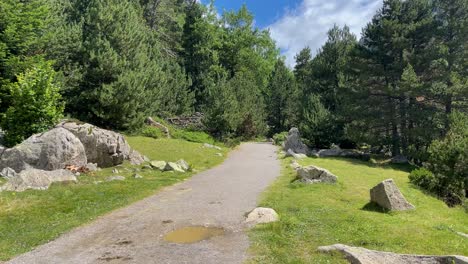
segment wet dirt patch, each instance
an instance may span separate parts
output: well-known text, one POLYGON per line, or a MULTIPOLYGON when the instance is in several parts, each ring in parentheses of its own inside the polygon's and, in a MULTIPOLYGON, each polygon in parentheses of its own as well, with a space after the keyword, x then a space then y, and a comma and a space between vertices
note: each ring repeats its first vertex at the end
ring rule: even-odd
POLYGON ((194 243, 212 238, 212 237, 224 235, 225 231, 223 228, 214 227, 194 226, 186 227, 172 231, 164 236, 164 240, 168 242, 180 244, 189 244, 194 243))

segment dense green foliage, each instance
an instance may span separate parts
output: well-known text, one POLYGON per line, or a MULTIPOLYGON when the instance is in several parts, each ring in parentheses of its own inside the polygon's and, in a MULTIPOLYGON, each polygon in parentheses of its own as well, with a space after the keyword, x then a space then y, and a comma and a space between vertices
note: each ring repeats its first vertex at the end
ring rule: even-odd
POLYGON ((23 74, 17 75, 17 82, 11 83, 8 86, 10 90, 10 105, 2 119, 1 127, 6 130, 5 141, 7 145, 12 146, 19 143, 32 134, 45 131, 56 124, 62 116, 63 112, 63 103, 60 101, 61 97, 59 92, 59 88, 54 82, 55 73, 49 63, 37 64, 33 68, 29 69, 23 74))
POLYGON ((464 201, 468 188, 468 117, 456 112, 452 114, 450 129, 445 138, 440 140, 436 140, 429 146, 429 158, 425 165, 427 169, 423 168, 413 171, 410 176, 411 182, 441 197, 450 205, 460 204, 464 201))

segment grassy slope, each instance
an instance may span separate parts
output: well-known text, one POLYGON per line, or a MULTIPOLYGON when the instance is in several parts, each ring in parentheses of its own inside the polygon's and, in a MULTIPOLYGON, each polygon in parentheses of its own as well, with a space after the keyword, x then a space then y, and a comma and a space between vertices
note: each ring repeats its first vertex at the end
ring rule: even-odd
POLYGON ((340 243, 372 249, 415 254, 451 254, 468 255, 468 239, 457 235, 454 231, 468 233, 468 215, 463 208, 449 208, 441 201, 424 193, 410 185, 405 171, 388 167, 372 167, 367 163, 343 159, 309 159, 302 160, 301 165, 315 165, 326 168, 339 177, 339 183, 335 185, 318 184, 308 185, 290 183, 296 174, 289 167, 290 159, 283 159, 283 175, 264 195, 261 205, 273 208, 280 214, 280 222, 258 227, 250 232, 252 242, 253 263, 346 263, 340 255, 319 254, 316 250, 318 246, 340 243), (369 203, 369 189, 381 181, 392 177, 404 195, 417 209, 409 212, 385 213, 369 203))
POLYGON ((126 176, 126 180, 122 182, 104 182, 96 185, 95 181, 104 181, 106 177, 111 175, 112 167, 93 174, 80 176, 79 183, 66 185, 62 184, 53 185, 48 191, 27 191, 23 193, 16 193, 8 192, 0 193, 0 260, 7 260, 16 255, 29 251, 34 247, 44 243, 75 227, 91 221, 97 217, 117 208, 122 207, 153 194, 162 187, 170 185, 188 178, 195 172, 212 167, 222 162, 225 158, 214 155, 219 152, 226 153, 228 149, 219 150, 202 148, 202 144, 172 139, 154 139, 142 137, 129 137, 128 141, 133 148, 148 156, 152 160, 176 161, 182 158, 194 166, 194 172, 185 174, 168 172, 164 173, 150 170, 137 172, 145 179, 134 179, 132 169, 141 167, 133 167, 127 164, 118 168, 120 171, 119 175, 126 176))

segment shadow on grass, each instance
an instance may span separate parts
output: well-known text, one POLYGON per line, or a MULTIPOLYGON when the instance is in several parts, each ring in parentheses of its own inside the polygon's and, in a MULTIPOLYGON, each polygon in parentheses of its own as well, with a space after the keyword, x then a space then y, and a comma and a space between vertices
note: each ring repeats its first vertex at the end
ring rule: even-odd
POLYGON ((373 163, 369 161, 365 161, 360 159, 349 158, 343 157, 325 157, 319 159, 324 159, 342 161, 346 162, 353 165, 361 165, 373 168, 391 169, 404 171, 409 173, 417 167, 413 165, 409 164, 393 164, 389 163, 383 164, 373 163))
POLYGON ((389 213, 390 211, 390 210, 383 208, 377 204, 373 202, 369 202, 360 209, 362 210, 372 212, 385 213, 389 213))

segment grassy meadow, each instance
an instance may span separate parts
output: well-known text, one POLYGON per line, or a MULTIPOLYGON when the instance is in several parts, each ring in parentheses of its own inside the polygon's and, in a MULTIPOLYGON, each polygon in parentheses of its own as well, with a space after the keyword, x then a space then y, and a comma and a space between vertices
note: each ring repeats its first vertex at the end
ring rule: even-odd
POLYGON ((408 178, 408 168, 395 166, 379 166, 364 162, 346 159, 318 159, 308 158, 300 161, 300 165, 315 165, 329 170, 339 177, 336 185, 324 184, 307 185, 292 182, 296 174, 290 166, 291 158, 284 158, 282 162, 282 175, 263 195, 260 206, 275 208, 280 216, 280 222, 259 226, 250 231, 252 263, 347 263, 340 254, 324 254, 317 252, 317 247, 338 243, 378 250, 416 254, 447 254, 468 255, 468 239, 455 233, 458 232, 468 233, 468 212, 463 207, 449 208, 440 200, 425 193, 410 184, 408 178), (369 203, 369 190, 378 183, 389 178, 393 178, 407 200, 416 206, 416 210, 403 212, 385 212, 378 207, 369 203))
POLYGON ((76 227, 89 222, 104 214, 142 199, 156 193, 160 188, 185 180, 195 173, 222 163, 229 149, 225 148, 221 151, 215 149, 203 148, 201 143, 194 143, 179 139, 157 139, 136 136, 127 138, 131 146, 153 160, 177 161, 184 158, 193 168, 192 172, 185 173, 161 172, 154 170, 143 170, 141 166, 133 166, 126 164, 117 167, 104 169, 98 172, 81 175, 77 184, 54 184, 48 191, 27 191, 22 193, 6 192, 0 193, 0 260, 7 260, 19 254, 27 252, 39 245, 43 244, 76 227), (127 177, 125 181, 106 182, 106 178, 113 175, 119 175, 127 177), (132 177, 137 172, 144 179, 136 179, 132 177), (118 174, 111 173, 114 168, 119 170, 118 174), (223 157, 217 156, 219 152, 223 153, 223 157))

